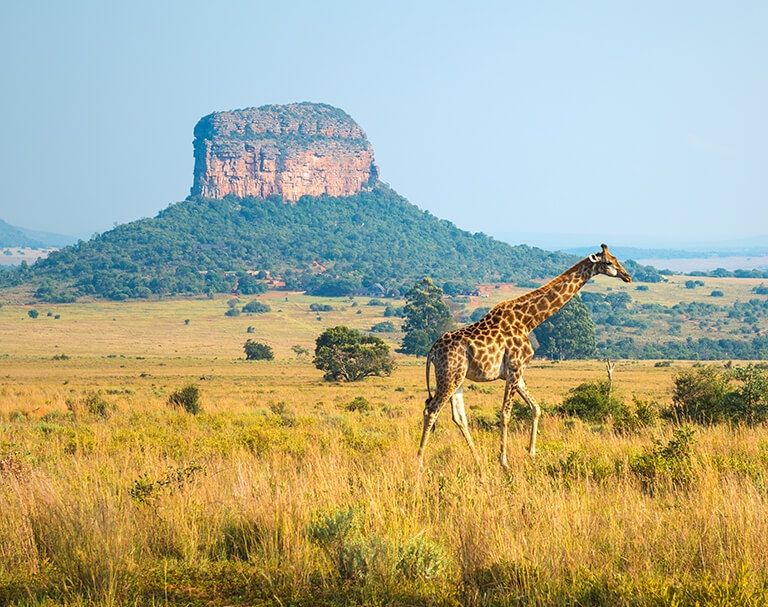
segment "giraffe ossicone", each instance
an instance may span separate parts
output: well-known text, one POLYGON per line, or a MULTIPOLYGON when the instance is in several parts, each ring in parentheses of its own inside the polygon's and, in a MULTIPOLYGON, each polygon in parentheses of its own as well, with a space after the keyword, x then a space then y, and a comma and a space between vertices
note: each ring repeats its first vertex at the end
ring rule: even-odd
POLYGON ((478 382, 505 380, 505 387, 501 410, 501 427, 500 462, 504 468, 508 468, 507 451, 508 424, 511 416, 512 398, 517 392, 531 409, 532 421, 528 451, 531 456, 535 456, 540 407, 527 391, 523 377, 524 371, 534 352, 528 337, 533 330, 562 307, 594 276, 600 274, 631 282, 631 276, 603 243, 600 252, 587 257, 541 287, 517 298, 504 301, 496 305, 479 321, 443 335, 433 345, 427 356, 426 369, 427 388, 429 395, 425 403, 422 435, 418 453, 419 464, 422 468, 425 449, 440 410, 450 401, 453 420, 461 431, 477 464, 480 465, 480 459, 469 429, 463 398, 463 384, 466 379, 478 382), (434 396, 430 388, 430 365, 435 367, 436 384, 434 396))

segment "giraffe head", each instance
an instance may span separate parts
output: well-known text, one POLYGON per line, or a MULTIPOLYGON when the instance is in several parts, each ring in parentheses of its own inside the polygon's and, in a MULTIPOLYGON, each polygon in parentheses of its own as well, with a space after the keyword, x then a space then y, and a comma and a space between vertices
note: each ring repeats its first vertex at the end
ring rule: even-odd
POLYGON ((594 272, 597 274, 602 274, 613 277, 617 277, 628 283, 632 281, 630 274, 626 270, 620 263, 617 258, 610 253, 606 244, 602 244, 600 253, 589 255, 588 260, 594 264, 594 272))

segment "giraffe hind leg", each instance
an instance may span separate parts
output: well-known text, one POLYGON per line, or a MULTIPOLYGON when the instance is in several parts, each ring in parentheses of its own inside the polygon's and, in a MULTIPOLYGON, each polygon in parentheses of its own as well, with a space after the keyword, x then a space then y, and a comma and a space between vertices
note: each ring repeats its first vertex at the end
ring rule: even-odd
POLYGON ((469 422, 467 419, 467 413, 464 409, 464 387, 460 385, 451 397, 451 412, 453 416, 453 421, 459 428, 466 441, 478 467, 480 466, 480 457, 477 453, 477 449, 469 431, 469 422))

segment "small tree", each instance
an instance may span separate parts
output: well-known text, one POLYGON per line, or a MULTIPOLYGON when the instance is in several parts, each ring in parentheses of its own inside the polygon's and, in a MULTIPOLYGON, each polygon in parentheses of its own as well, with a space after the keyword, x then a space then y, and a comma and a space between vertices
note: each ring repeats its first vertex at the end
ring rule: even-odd
POLYGON ((420 356, 426 356, 433 342, 451 328, 451 317, 449 309, 442 299, 442 290, 434 284, 430 278, 426 277, 417 283, 413 287, 406 295, 406 304, 404 308, 404 315, 406 319, 402 327, 405 333, 400 352, 420 356))
POLYGON ((242 311, 247 314, 255 314, 266 313, 271 311, 271 307, 267 304, 265 304, 257 300, 252 300, 243 306, 242 311))
POLYGON ((244 345, 244 349, 246 357, 246 360, 274 360, 274 354, 273 349, 268 345, 248 338, 244 345))
POLYGON ((369 331, 376 332, 391 333, 396 331, 395 325, 390 321, 383 321, 373 325, 369 331))
POLYGON ((540 345, 539 352, 552 359, 568 359, 593 357, 596 351, 595 325, 586 306, 577 295, 555 314, 533 331, 540 345))
POLYGON ((35 319, 39 316, 39 314, 38 310, 34 309, 30 309, 27 313, 30 318, 35 319))
POLYGON ((329 381, 357 381, 372 375, 389 375, 394 367, 394 363, 389 352, 389 348, 384 341, 377 337, 364 334, 357 330, 342 325, 325 330, 316 340, 316 345, 314 363, 317 368, 325 372, 324 378, 329 381))

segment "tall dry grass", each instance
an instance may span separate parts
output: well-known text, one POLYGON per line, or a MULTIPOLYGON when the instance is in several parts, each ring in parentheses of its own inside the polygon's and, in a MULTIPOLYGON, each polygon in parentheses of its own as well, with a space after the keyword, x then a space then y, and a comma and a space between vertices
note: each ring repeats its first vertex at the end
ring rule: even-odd
MULTIPOLYGON (((542 423, 541 452, 533 462, 524 455, 526 422, 514 429, 510 473, 503 473, 496 464, 497 432, 474 428, 485 465, 480 475, 445 412, 431 442, 425 474, 418 476, 413 454, 420 429, 420 405, 398 386, 416 380, 415 371, 355 386, 321 388, 298 367, 289 389, 260 386, 262 398, 230 392, 226 381, 201 382, 204 412, 193 417, 164 404, 170 387, 138 384, 128 392, 102 393, 115 408, 96 414, 65 402, 99 388, 96 380, 85 386, 28 384, 4 388, 11 404, 1 410, 0 468, 0 603, 12 605, 364 604, 507 605, 766 604, 768 562, 768 429, 716 427, 697 430, 685 484, 667 483, 650 492, 632 468, 633 458, 672 436, 667 424, 622 437, 605 428, 549 417, 542 423), (369 411, 347 411, 346 403, 361 392, 371 402, 369 411)), ((484 407, 493 405, 498 394, 467 396, 484 407)), ((113 375, 104 385, 120 383, 113 375)))

